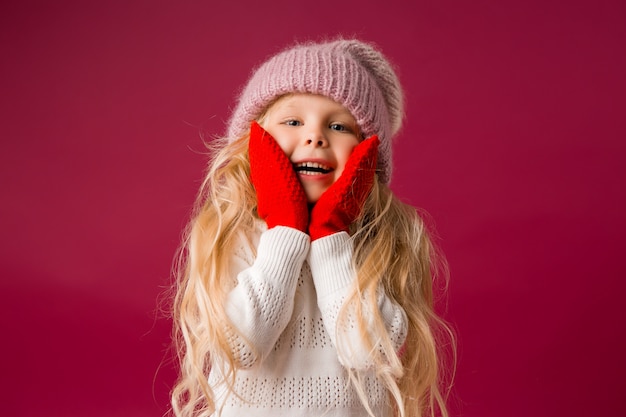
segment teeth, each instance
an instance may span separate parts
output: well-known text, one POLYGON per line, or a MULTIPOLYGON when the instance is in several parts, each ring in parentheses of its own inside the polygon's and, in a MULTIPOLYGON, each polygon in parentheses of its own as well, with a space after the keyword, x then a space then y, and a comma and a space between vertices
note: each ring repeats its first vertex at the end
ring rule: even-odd
POLYGON ((309 175, 319 175, 330 172, 332 169, 329 167, 316 162, 304 162, 295 164, 295 171, 305 173, 309 175))
POLYGON ((314 162, 304 162, 302 163, 296 164, 296 167, 299 168, 315 168, 329 170, 330 168, 321 164, 314 162))

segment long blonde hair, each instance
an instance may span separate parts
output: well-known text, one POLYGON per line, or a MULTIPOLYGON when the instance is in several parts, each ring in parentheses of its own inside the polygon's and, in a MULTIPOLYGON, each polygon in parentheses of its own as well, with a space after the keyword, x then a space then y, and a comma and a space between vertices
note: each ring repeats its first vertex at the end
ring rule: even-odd
MULTIPOLYGON (((377 374, 392 395, 398 416, 413 417, 447 415, 444 390, 440 389, 441 372, 438 334, 448 335, 453 346, 454 340, 450 331, 434 312, 432 290, 435 253, 421 218, 414 209, 398 200, 386 185, 376 182, 358 220, 350 227, 355 250, 354 261, 358 280, 352 297, 347 300, 340 317, 345 317, 350 306, 360 312, 362 300, 366 300, 368 311, 374 312, 374 329, 367 329, 364 322, 360 323, 363 343, 374 348, 372 360, 377 374), (405 310, 408 319, 408 334, 402 352, 397 355, 385 330, 375 296, 380 287, 405 310), (377 340, 370 340, 373 333, 377 340)), ((227 280, 229 260, 240 237, 253 230, 256 219, 256 195, 249 178, 248 136, 232 142, 222 139, 217 141, 195 205, 193 216, 185 232, 176 267, 176 293, 174 301, 174 340, 180 364, 180 375, 172 393, 172 408, 175 415, 181 417, 209 417, 216 409, 214 393, 208 381, 209 370, 217 363, 225 363, 226 379, 233 384, 237 365, 228 343, 233 330, 222 306, 232 283, 227 280)), ((359 393, 359 378, 351 370, 350 374, 359 393)), ((367 408, 367 400, 361 391, 361 400, 367 408)))
POLYGON ((362 340, 370 350, 377 375, 387 387, 395 401, 397 415, 408 417, 448 415, 446 404, 447 395, 451 387, 452 373, 445 372, 454 369, 455 355, 455 338, 451 328, 435 313, 433 285, 436 279, 441 279, 443 286, 447 286, 448 274, 447 263, 431 239, 424 221, 415 208, 400 201, 387 186, 376 181, 359 218, 351 227, 355 251, 354 260, 357 278, 354 291, 343 307, 344 315, 351 311, 360 311, 365 307, 372 317, 367 317, 374 325, 375 331, 368 327, 363 314, 356 314, 361 332, 362 340), (404 309, 408 319, 408 333, 400 352, 396 352, 386 331, 377 306, 377 296, 379 288, 404 309))

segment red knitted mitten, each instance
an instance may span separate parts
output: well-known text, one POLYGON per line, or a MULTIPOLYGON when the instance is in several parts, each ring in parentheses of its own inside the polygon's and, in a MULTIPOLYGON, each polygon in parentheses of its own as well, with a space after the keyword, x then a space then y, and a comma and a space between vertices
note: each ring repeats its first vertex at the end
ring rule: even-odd
POLYGON ((249 147, 250 176, 257 195, 257 210, 260 217, 265 220, 269 229, 278 226, 287 226, 306 232, 308 221, 308 213, 307 198, 290 161, 273 137, 256 122, 251 123, 249 147))
POLYGON ((373 185, 377 160, 379 140, 377 136, 373 136, 365 140, 355 147, 351 154, 341 175, 333 185, 327 190, 323 194, 314 206, 311 212, 311 220, 309 226, 309 231, 312 241, 341 231, 348 231, 350 224, 356 220, 373 185))

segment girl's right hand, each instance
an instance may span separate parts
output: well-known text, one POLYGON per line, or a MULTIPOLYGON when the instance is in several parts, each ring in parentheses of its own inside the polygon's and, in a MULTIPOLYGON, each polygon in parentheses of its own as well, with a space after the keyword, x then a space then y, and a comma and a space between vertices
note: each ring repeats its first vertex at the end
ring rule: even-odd
POLYGON ((273 137, 260 126, 257 122, 253 121, 251 125, 249 146, 250 176, 257 195, 257 209, 259 216, 266 221, 268 228, 272 228, 276 226, 292 227, 306 233, 309 219, 308 209, 306 196, 290 161, 273 137))

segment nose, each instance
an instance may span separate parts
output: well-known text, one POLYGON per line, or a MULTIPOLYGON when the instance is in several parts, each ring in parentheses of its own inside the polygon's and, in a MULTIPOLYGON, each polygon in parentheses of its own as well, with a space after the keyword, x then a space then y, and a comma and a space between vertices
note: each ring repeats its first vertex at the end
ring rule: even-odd
POLYGON ((328 141, 323 133, 321 129, 314 129, 309 131, 305 137, 305 143, 308 147, 310 145, 316 147, 325 147, 328 145, 328 141))

